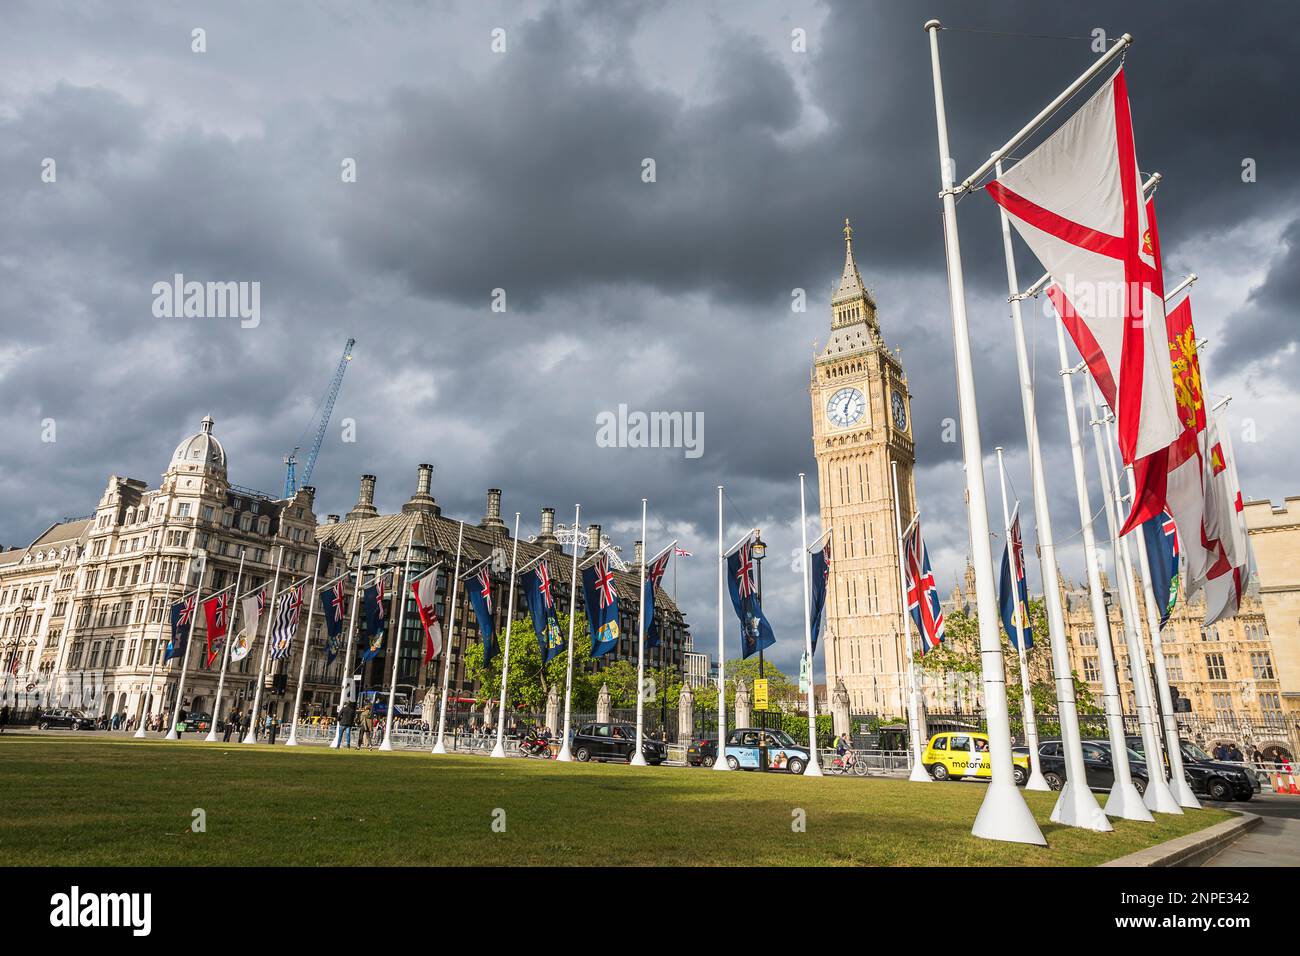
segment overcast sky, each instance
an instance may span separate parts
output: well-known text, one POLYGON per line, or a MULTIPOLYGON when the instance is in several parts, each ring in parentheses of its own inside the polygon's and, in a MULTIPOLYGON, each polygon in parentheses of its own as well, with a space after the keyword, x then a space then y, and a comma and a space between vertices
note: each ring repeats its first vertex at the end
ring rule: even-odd
MULTIPOLYGON (((798 471, 815 475, 807 384, 814 343, 828 336, 830 289, 843 264, 842 219, 852 218, 860 272, 877 297, 882 330, 909 370, 925 536, 945 595, 964 568, 968 550, 958 445, 942 441, 943 420, 957 417, 940 220, 926 16, 975 31, 941 33, 952 149, 964 176, 1092 61, 1092 30, 1136 37, 1127 64, 1140 166, 1165 175, 1158 202, 1167 276, 1199 273, 1193 304, 1210 396, 1229 395, 1244 492, 1255 499, 1300 494, 1294 420, 1300 279, 1300 192, 1294 111, 1300 7, 1275 6, 1266 19, 1207 2, 1181 4, 1176 21, 1160 5, 1033 3, 681 3, 8 3, 0 57, 0 543, 23 546, 55 520, 92 511, 110 473, 157 482, 175 445, 211 413, 235 482, 279 495, 285 451, 310 439, 311 417, 349 335, 359 340, 314 476, 320 515, 352 506, 360 473, 377 474, 379 506, 394 510, 414 491, 417 462, 435 463, 434 494, 448 514, 478 519, 487 487, 504 488, 503 509, 534 534, 542 505, 570 521, 575 500, 631 554, 642 496, 650 498, 652 549, 677 535, 696 555, 679 566, 678 593, 699 641, 715 648, 715 486, 726 485, 728 539, 757 523, 773 548, 763 574, 779 664, 794 670, 802 644, 799 585, 790 554, 798 546, 798 471), (623 403, 633 410, 703 413, 703 451, 597 448, 596 416, 623 403), (155 317, 153 285, 179 273, 194 281, 260 282, 261 320, 155 317), (807 290, 807 312, 791 311, 793 289, 807 290), (506 312, 492 312, 493 289, 505 289, 506 312), (1242 182, 1243 160, 1254 159, 1258 181, 1242 182), (192 51, 194 29, 205 30, 206 53, 192 51), (356 442, 342 441, 344 419, 355 420, 356 442), (643 182, 644 159, 654 159, 656 182, 643 182)), ((992 524, 1001 526, 993 448, 1004 444, 1013 483, 1029 495, 996 209, 982 193, 959 204, 992 524)), ((1082 565, 1052 325, 1038 306, 1028 311, 1056 536, 1067 576, 1082 565)), ((1042 271, 1018 248, 1023 285, 1042 271)))

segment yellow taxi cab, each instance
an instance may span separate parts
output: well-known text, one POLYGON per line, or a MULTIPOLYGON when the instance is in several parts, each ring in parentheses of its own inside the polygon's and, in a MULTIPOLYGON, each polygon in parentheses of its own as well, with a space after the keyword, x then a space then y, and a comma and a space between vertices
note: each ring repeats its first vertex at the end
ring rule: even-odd
MULTIPOLYGON (((922 764, 935 780, 959 780, 965 777, 991 779, 991 765, 988 734, 970 731, 954 731, 934 734, 930 739, 922 755, 922 764)), ((1028 755, 1013 754, 1013 771, 1015 783, 1022 786, 1027 780, 1030 772, 1028 755)))

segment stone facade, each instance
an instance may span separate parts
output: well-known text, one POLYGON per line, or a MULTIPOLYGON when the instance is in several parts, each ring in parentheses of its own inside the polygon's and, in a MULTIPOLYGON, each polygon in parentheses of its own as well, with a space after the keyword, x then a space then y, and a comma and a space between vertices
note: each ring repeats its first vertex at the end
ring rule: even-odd
MULTIPOLYGON (((125 714, 132 718, 174 709, 182 661, 161 661, 170 630, 170 605, 197 586, 202 598, 235 582, 241 554, 245 560, 241 592, 272 582, 279 549, 283 547, 282 586, 309 575, 316 552, 313 489, 303 488, 291 499, 280 500, 229 484, 225 449, 213 432, 213 419, 205 417, 200 431, 179 443, 156 489, 137 479, 110 476, 93 516, 51 527, 20 554, 6 551, 0 563, 0 631, 0 653, 8 663, 16 643, 27 642, 9 688, 29 694, 28 704, 77 706, 92 714, 125 714), (10 629, 8 620, 16 617, 24 620, 10 629)), ((184 700, 191 712, 212 711, 222 658, 206 665, 206 623, 201 613, 195 627, 184 700)), ((223 710, 251 703, 259 660, 255 652, 227 672, 223 710)), ((263 699, 281 717, 291 708, 297 667, 289 669, 287 694, 263 699)), ((268 666, 265 679, 269 687, 274 668, 268 666)))
POLYGON ((1260 580, 1259 594, 1284 709, 1294 726, 1300 719, 1300 497, 1287 497, 1281 506, 1274 506, 1268 501, 1251 501, 1244 504, 1243 513, 1260 580))
POLYGON ((902 632, 898 550, 891 463, 897 462, 900 511, 904 525, 912 518, 914 449, 910 428, 910 391, 899 357, 886 347, 877 320, 875 301, 863 284, 852 254, 851 229, 845 220, 846 255, 843 275, 832 297, 831 337, 813 365, 810 386, 814 451, 818 465, 818 487, 822 526, 833 531, 832 577, 827 599, 824 656, 828 683, 842 682, 854 712, 901 713, 904 707, 907 679, 907 653, 902 632))

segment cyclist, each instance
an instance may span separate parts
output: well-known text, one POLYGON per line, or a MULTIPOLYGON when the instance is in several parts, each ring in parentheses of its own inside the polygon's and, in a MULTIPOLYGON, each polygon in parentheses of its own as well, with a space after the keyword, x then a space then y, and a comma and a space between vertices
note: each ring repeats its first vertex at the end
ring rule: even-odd
POLYGON ((836 755, 836 760, 839 766, 847 771, 848 768, 848 761, 847 756, 850 749, 850 740, 848 734, 836 736, 833 742, 836 755))

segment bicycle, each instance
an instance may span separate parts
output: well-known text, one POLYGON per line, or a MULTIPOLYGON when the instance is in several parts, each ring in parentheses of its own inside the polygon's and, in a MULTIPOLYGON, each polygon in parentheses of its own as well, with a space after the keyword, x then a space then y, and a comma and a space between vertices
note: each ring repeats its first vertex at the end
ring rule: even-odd
POLYGON ((858 758, 856 751, 848 750, 843 757, 835 756, 826 768, 828 773, 839 775, 849 775, 866 776, 868 772, 867 762, 858 758))

